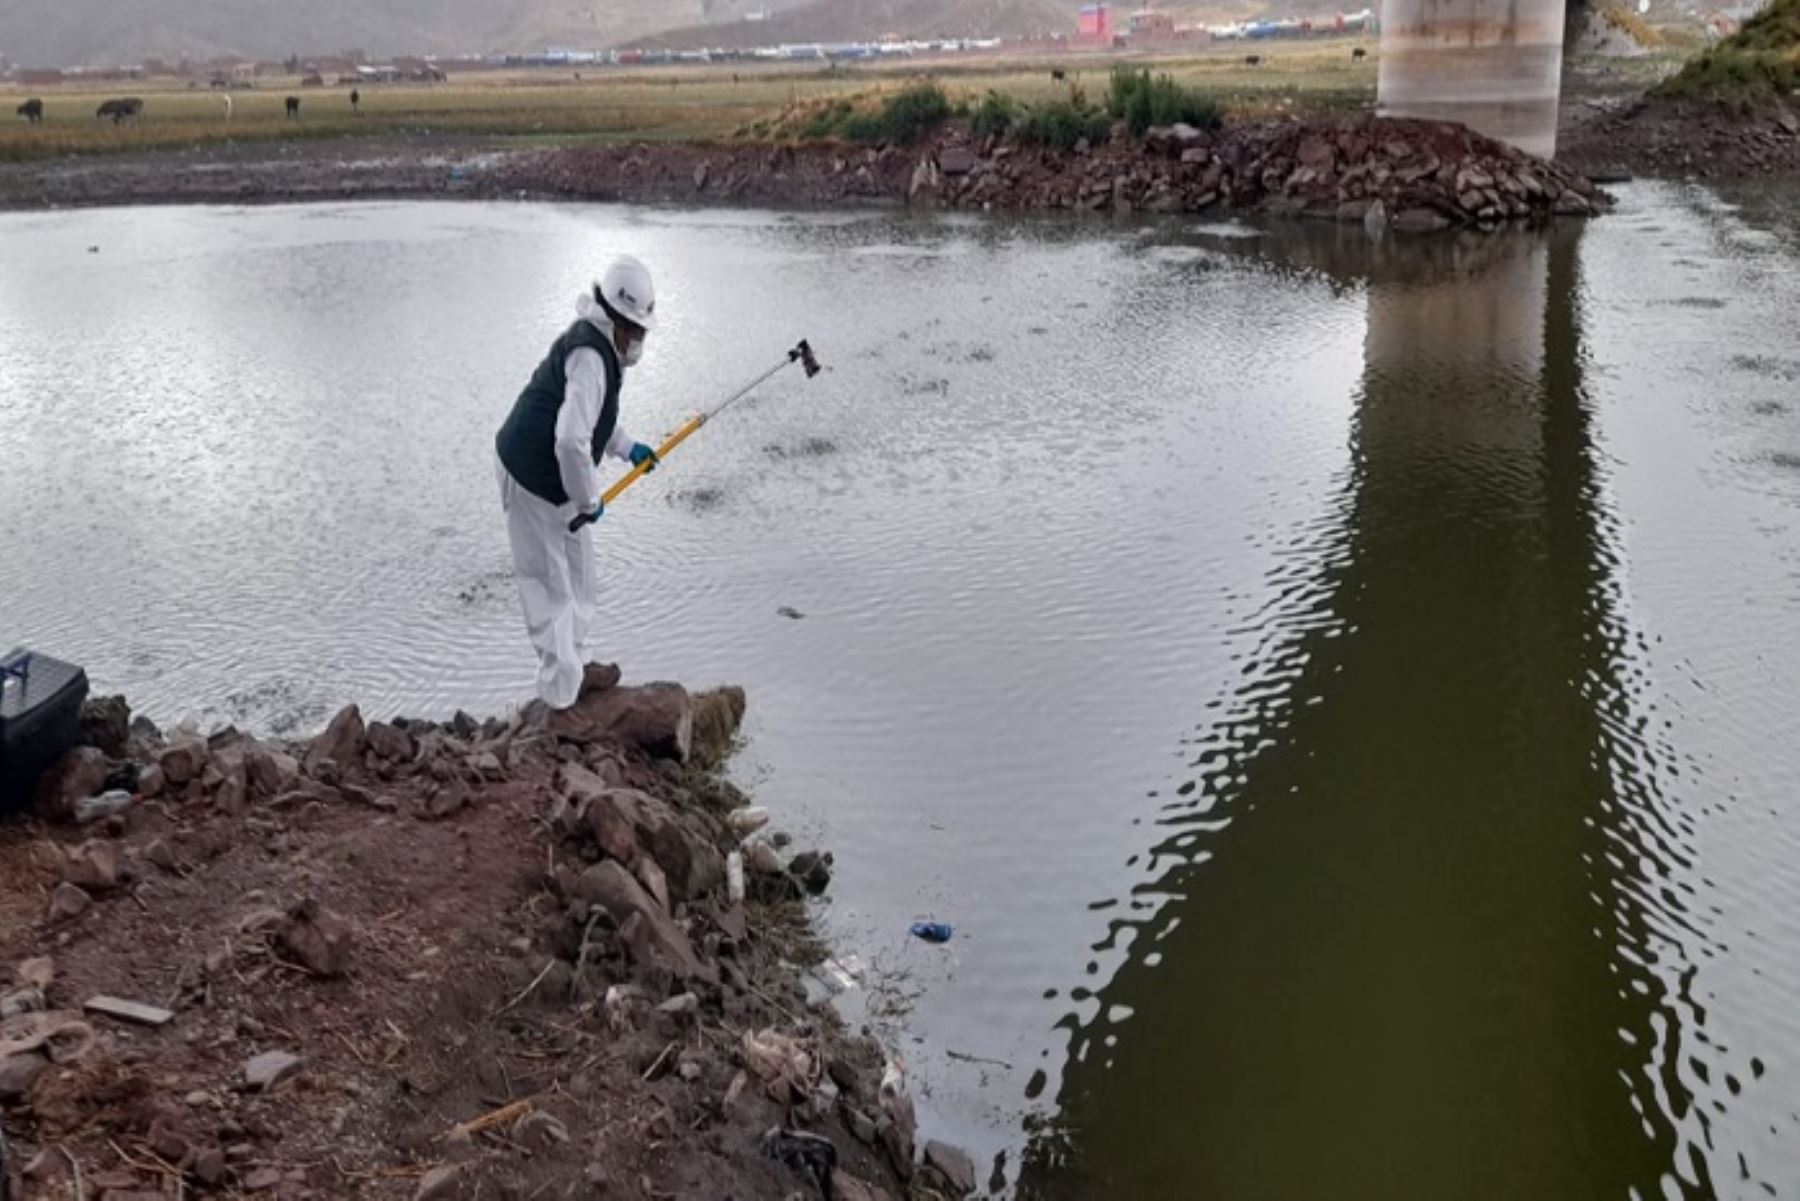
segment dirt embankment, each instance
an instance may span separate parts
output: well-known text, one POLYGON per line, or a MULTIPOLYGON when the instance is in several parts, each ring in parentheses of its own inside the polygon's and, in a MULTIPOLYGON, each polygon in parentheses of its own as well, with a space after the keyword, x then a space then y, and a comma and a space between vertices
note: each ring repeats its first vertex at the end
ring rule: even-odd
POLYGON ((1656 176, 1688 176, 1704 178, 1747 178, 1800 175, 1800 0, 1773 0, 1738 32, 1688 60, 1679 72, 1657 84, 1629 107, 1582 124, 1563 140, 1562 157, 1582 170, 1603 175, 1622 170, 1656 176))
POLYGON ((1235 212, 1310 216, 1421 230, 1591 215, 1611 202, 1583 177, 1457 126, 1433 122, 1357 117, 1234 125, 1213 133, 1176 125, 1139 140, 1122 135, 1062 151, 974 137, 963 122, 949 122, 920 146, 869 148, 834 142, 773 145, 750 143, 612 145, 526 151, 421 143, 289 147, 278 155, 249 148, 127 160, 87 160, 0 170, 0 206, 21 207, 164 202, 261 202, 397 196, 452 196, 811 206, 898 205, 984 210, 1063 210, 1123 214, 1235 212))
POLYGON ((1675 99, 1650 95, 1617 112, 1599 116, 1571 130, 1563 140, 1557 159, 1586 174, 1605 181, 1628 174, 1659 178, 1745 179, 1800 176, 1800 112, 1781 104, 1744 105, 1738 102, 1707 98, 1675 99))
POLYGON ((880 1047, 809 1001, 804 974, 850 984, 808 933, 803 895, 829 885, 829 857, 784 854, 754 830, 764 815, 707 769, 732 743, 744 700, 735 689, 693 697, 674 685, 619 688, 615 670, 595 669, 573 720, 549 721, 539 708, 510 721, 365 723, 353 707, 305 745, 127 724, 122 701, 94 708, 88 738, 39 788, 37 816, 0 823, 0 1193, 16 1200, 250 1195, 288 1198, 733 1197, 955 1195, 973 1187, 973 1167, 951 1147, 915 1148, 912 1103, 880 1047))

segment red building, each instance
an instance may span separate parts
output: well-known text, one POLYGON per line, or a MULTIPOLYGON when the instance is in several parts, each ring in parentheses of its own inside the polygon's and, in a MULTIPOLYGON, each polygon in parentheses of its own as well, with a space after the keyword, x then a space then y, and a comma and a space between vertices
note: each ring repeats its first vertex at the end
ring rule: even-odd
POLYGON ((1110 12, 1106 4, 1098 3, 1084 6, 1079 11, 1077 37, 1080 41, 1110 43, 1113 35, 1110 12))

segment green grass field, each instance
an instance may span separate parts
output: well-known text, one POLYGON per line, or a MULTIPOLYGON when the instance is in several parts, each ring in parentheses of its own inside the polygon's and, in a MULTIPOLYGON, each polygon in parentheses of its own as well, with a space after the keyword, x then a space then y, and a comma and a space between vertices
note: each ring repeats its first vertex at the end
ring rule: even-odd
MULTIPOLYGON (((51 88, 32 93, 45 102, 45 121, 36 127, 11 114, 28 93, 15 87, 0 90, 0 161, 23 161, 76 155, 187 148, 210 144, 387 135, 453 135, 549 142, 600 140, 704 140, 730 137, 759 124, 775 129, 782 114, 818 101, 857 98, 865 102, 924 78, 936 79, 955 101, 977 102, 990 91, 1005 92, 1026 105, 1067 98, 1072 87, 1103 101, 1113 57, 1073 56, 1055 61, 1002 60, 835 69, 749 68, 610 69, 576 80, 573 75, 542 72, 466 76, 446 84, 364 87, 361 116, 351 113, 348 88, 301 89, 297 80, 259 80, 255 91, 231 91, 231 118, 226 120, 222 93, 161 82, 116 85, 104 90, 51 88), (143 118, 120 126, 94 116, 104 98, 137 95, 147 102, 143 118), (286 118, 283 99, 292 94, 303 101, 299 120, 286 118), (1065 69, 1066 81, 1051 78, 1052 67, 1065 69)), ((1361 107, 1374 101, 1375 59, 1352 64, 1349 38, 1281 47, 1229 45, 1168 59, 1132 59, 1216 98, 1232 115, 1361 107), (1265 59, 1257 68, 1242 62, 1253 51, 1265 59)))

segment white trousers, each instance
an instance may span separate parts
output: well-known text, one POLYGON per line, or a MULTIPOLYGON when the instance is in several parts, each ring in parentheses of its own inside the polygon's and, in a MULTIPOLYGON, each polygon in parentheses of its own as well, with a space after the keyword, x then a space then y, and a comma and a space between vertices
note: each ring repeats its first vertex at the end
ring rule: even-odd
POLYGON ((524 489, 496 459, 496 468, 528 636, 538 656, 537 688, 539 696, 553 709, 566 709, 577 701, 583 679, 583 648, 592 623, 596 599, 591 524, 575 534, 568 533, 567 524, 575 515, 574 505, 554 505, 524 489))

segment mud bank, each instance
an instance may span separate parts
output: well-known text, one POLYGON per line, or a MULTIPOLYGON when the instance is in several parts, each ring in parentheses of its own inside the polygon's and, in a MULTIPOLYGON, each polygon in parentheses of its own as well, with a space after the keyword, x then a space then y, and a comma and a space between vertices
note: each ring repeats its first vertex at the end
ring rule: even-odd
POLYGON ((618 687, 616 669, 590 668, 590 688, 568 720, 531 708, 511 720, 367 723, 353 706, 305 744, 130 723, 122 700, 91 709, 81 746, 41 782, 34 813, 0 823, 0 1192, 14 1199, 258 1195, 289 1198, 734 1197, 957 1195, 973 1187, 972 1168, 954 1147, 918 1147, 904 1079, 873 1040, 840 1027, 817 981, 849 982, 809 932, 804 896, 829 886, 829 857, 785 854, 754 830, 763 815, 713 770, 732 745, 744 704, 737 689, 692 696, 677 686, 618 687))
POLYGON ((0 171, 0 205, 14 207, 180 202, 250 203, 355 198, 449 196, 826 207, 878 205, 994 211, 1057 210, 1125 215, 1230 212, 1309 216, 1418 230, 1500 225, 1598 213, 1611 203, 1591 182, 1562 166, 1538 160, 1458 126, 1434 122, 1354 117, 1233 125, 1212 133, 1176 125, 1133 140, 1119 130, 1102 144, 1061 151, 973 137, 962 122, 950 122, 920 146, 868 148, 839 143, 598 145, 547 150, 509 150, 479 143, 447 146, 426 141, 232 148, 180 155, 13 166, 0 171))
POLYGON ((1616 112, 1600 116, 1578 126, 1565 137, 1559 158, 1577 169, 1602 179, 1624 174, 1658 177, 1714 179, 1720 180, 1800 177, 1800 114, 1784 105, 1773 104, 1750 107, 1708 100, 1676 100, 1649 95, 1616 112))

